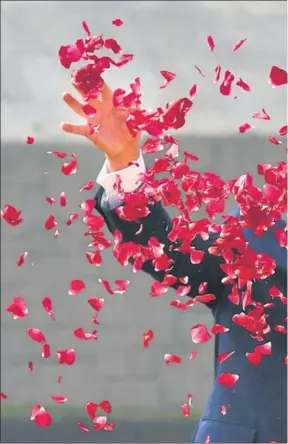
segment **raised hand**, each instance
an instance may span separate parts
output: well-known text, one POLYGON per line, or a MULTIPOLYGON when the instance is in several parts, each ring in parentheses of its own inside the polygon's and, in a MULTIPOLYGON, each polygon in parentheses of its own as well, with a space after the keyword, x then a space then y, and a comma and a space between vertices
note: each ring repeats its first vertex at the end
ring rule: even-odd
POLYGON ((113 92, 104 82, 101 88, 102 93, 100 98, 90 98, 86 101, 83 100, 87 96, 87 92, 77 84, 72 82, 77 91, 82 96, 82 102, 78 100, 69 93, 64 93, 62 97, 66 104, 76 113, 85 120, 82 124, 62 123, 60 128, 65 132, 86 137, 93 143, 93 145, 105 154, 108 162, 108 167, 110 171, 114 171, 125 168, 129 165, 129 163, 138 159, 140 153, 139 142, 139 134, 135 138, 129 131, 126 124, 126 120, 129 110, 121 108, 115 108, 113 104, 113 92))

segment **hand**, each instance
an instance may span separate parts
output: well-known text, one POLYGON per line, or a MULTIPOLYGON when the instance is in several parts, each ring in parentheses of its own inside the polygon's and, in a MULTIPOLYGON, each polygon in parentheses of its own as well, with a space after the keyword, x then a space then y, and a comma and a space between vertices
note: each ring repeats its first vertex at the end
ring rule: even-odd
MULTIPOLYGON (((140 135, 133 137, 129 131, 126 124, 126 120, 129 110, 121 108, 115 108, 113 104, 113 94, 110 88, 104 83, 102 87, 102 100, 98 99, 90 99, 84 103, 79 102, 75 97, 68 93, 64 93, 62 97, 65 102, 72 110, 87 122, 80 124, 62 123, 60 128, 64 131, 69 133, 83 136, 87 138, 101 151, 105 154, 108 162, 108 167, 110 171, 115 171, 126 168, 130 162, 136 161, 140 156, 139 139, 140 135), (87 104, 96 110, 97 112, 88 116, 82 108, 87 104)), ((81 94, 82 98, 87 95, 74 84, 77 91, 81 94)))

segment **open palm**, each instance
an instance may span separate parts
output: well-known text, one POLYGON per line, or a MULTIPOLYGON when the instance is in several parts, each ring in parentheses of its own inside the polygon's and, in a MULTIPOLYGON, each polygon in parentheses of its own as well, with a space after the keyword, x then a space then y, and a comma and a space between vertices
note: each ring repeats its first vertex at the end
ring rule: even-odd
MULTIPOLYGON (((81 102, 68 93, 64 93, 62 97, 65 102, 74 112, 85 120, 83 124, 62 123, 61 128, 65 132, 86 137, 100 150, 105 154, 112 168, 120 169, 126 166, 131 162, 137 160, 139 156, 139 134, 135 138, 127 128, 126 121, 129 111, 128 109, 119 108, 115 108, 113 104, 113 93, 109 87, 104 83, 102 87, 102 97, 97 99, 93 98, 85 102, 81 102)), ((74 86, 83 99, 86 96, 80 88, 74 84, 74 86)))

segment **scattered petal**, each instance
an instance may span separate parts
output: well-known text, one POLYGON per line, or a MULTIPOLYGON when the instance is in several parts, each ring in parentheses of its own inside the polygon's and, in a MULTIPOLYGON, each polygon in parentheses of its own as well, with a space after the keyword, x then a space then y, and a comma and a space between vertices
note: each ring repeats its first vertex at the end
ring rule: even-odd
POLYGON ((160 72, 163 77, 164 77, 165 81, 163 85, 159 87, 161 88, 159 89, 163 89, 167 87, 169 83, 175 79, 176 78, 176 74, 173 73, 168 71, 163 70, 161 71, 160 72))
POLYGON ((21 219, 21 215, 22 211, 21 210, 17 210, 14 206, 10 205, 5 205, 2 211, 2 208, 1 211, 1 216, 8 224, 12 226, 16 226, 20 225, 23 221, 22 217, 21 219))
POLYGON ((50 426, 52 422, 52 418, 50 414, 45 408, 40 406, 41 405, 37 405, 33 407, 31 414, 31 420, 33 420, 37 426, 42 428, 50 426))
POLYGON ((42 331, 38 329, 34 328, 28 328, 26 331, 27 335, 34 341, 42 344, 46 342, 46 339, 42 331))
POLYGON ((213 36, 208 36, 207 38, 207 42, 212 53, 214 51, 215 47, 215 43, 212 37, 213 36))
POLYGON ((222 353, 218 354, 217 358, 217 362, 220 364, 222 363, 231 357, 235 352, 236 351, 233 351, 229 353, 222 353))
POLYGON ((282 127, 278 129, 277 134, 282 137, 287 135, 288 133, 288 126, 286 125, 282 126, 282 127))
POLYGON ((54 215, 50 215, 46 220, 45 222, 45 226, 46 230, 51 230, 57 226, 57 222, 54 215))
POLYGON ((245 355, 250 363, 254 365, 259 365, 262 359, 262 358, 261 354, 254 352, 252 353, 246 353, 245 355))
POLYGON ((61 166, 61 170, 64 175, 73 175, 77 172, 78 166, 78 161, 75 159, 72 160, 67 162, 66 162, 61 166))
POLYGON ((12 313, 14 319, 21 319, 27 316, 28 314, 28 310, 25 299, 23 297, 19 296, 15 296, 10 304, 7 305, 6 310, 8 312, 12 313))
POLYGON ((148 347, 150 343, 154 338, 154 334, 152 330, 149 330, 144 333, 143 333, 142 337, 143 345, 144 347, 148 347))
POLYGON ((168 365, 173 363, 180 364, 182 362, 182 358, 174 354, 165 354, 164 356, 164 360, 167 366, 168 365))
POLYGON ((75 361, 76 356, 75 354, 75 350, 73 349, 68 349, 64 350, 58 351, 56 353, 57 359, 59 363, 60 364, 73 365, 75 361))
POLYGON ((71 296, 75 296, 77 295, 86 288, 86 286, 84 282, 81 280, 79 280, 75 279, 77 280, 72 280, 69 287, 68 294, 71 296))
POLYGON ((247 38, 241 40, 234 46, 233 51, 234 52, 241 48, 241 47, 247 40, 247 38))
POLYGON ((77 421, 77 426, 82 430, 87 433, 91 432, 90 431, 90 429, 83 423, 79 421, 78 423, 77 421))
POLYGON ((216 379, 218 383, 224 386, 228 387, 232 387, 236 384, 239 379, 239 375, 238 374, 226 373, 221 373, 216 379))
POLYGON ((42 348, 42 350, 41 354, 43 359, 48 359, 51 355, 51 349, 49 344, 44 344, 42 348))
POLYGON ((211 338, 211 336, 209 332, 208 331, 206 326, 202 324, 198 324, 191 328, 190 333, 192 341, 193 342, 196 344, 204 343, 208 342, 211 338))
POLYGON ((59 404, 62 404, 64 403, 69 399, 65 396, 53 395, 52 394, 51 399, 54 401, 59 404))
POLYGON ((23 265, 28 256, 28 252, 25 252, 21 254, 18 258, 16 262, 17 266, 19 267, 23 265))
POLYGON ((30 145, 35 143, 35 138, 32 136, 27 136, 25 142, 30 145))
POLYGON ((271 120, 270 116, 267 113, 263 107, 262 110, 260 112, 256 113, 251 113, 252 118, 264 120, 271 120))
POLYGON ((85 332, 83 328, 79 328, 75 330, 74 331, 74 336, 78 338, 79 339, 84 340, 88 340, 92 339, 96 340, 97 338, 97 331, 95 330, 90 333, 86 332, 85 332))
POLYGON ((114 19, 112 22, 113 25, 117 27, 119 27, 123 25, 123 21, 121 19, 117 18, 118 19, 114 19))
POLYGON ((284 85, 288 83, 288 75, 287 71, 276 66, 272 66, 269 76, 269 83, 273 88, 284 85))
POLYGON ((53 309, 52 299, 48 297, 44 297, 42 300, 42 305, 44 309, 49 315, 53 321, 55 321, 55 317, 53 309))
POLYGON ((245 133, 253 128, 253 126, 252 125, 248 123, 243 123, 245 124, 240 125, 238 129, 241 134, 245 133))
POLYGON ((94 182, 92 181, 90 181, 86 183, 79 191, 79 192, 88 191, 92 190, 94 186, 94 182))
POLYGON ((67 203, 65 192, 63 192, 65 191, 61 192, 60 196, 60 200, 59 202, 61 207, 66 207, 67 203))
POLYGON ((282 142, 276 138, 272 136, 269 136, 268 139, 269 142, 275 145, 283 144, 282 143, 282 142))

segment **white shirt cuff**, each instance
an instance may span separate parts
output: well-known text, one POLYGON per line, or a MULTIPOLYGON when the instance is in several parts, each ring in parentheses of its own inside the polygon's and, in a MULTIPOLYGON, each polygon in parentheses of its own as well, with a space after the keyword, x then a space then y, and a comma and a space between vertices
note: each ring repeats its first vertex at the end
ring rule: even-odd
POLYGON ((98 184, 104 188, 109 197, 117 196, 118 192, 113 187, 115 183, 118 175, 120 176, 121 182, 121 186, 125 192, 133 192, 139 187, 141 183, 139 179, 139 174, 145 173, 146 169, 144 159, 142 153, 141 153, 137 161, 136 160, 137 165, 133 164, 128 167, 124 169, 113 172, 108 171, 107 161, 106 160, 96 180, 98 184))

